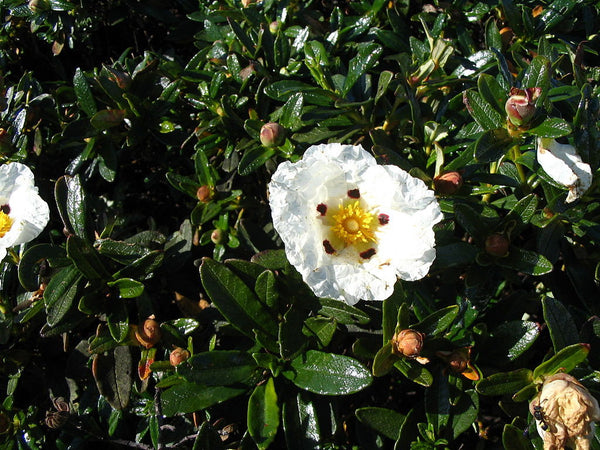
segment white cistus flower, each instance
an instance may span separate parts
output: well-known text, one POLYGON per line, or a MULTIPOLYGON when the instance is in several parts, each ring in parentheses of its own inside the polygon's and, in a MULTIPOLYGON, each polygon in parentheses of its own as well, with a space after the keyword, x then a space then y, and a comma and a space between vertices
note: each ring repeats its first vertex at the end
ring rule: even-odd
POLYGON ((569 203, 577 199, 587 191, 591 185, 592 181, 592 173, 590 165, 582 161, 582 159, 577 153, 574 146, 567 144, 561 144, 550 138, 538 138, 537 143, 537 160, 546 173, 558 183, 568 188, 569 192, 565 201, 569 203))
POLYGON ((394 165, 378 165, 373 157, 360 146, 336 144, 324 144, 310 147, 297 163, 285 162, 278 167, 269 185, 269 198, 274 226, 283 241, 288 260, 301 274, 304 280, 317 296, 342 300, 350 304, 363 300, 383 300, 391 295, 397 278, 412 281, 424 278, 436 256, 433 226, 442 219, 441 211, 432 191, 421 181, 394 165))
POLYGON ((0 261, 6 256, 8 248, 31 241, 39 235, 49 221, 49 206, 38 194, 37 188, 34 184, 34 175, 28 167, 19 163, 9 163, 0 166, 0 261))
POLYGON ((544 441, 544 450, 562 450, 567 446, 574 450, 589 450, 591 441, 594 435, 595 422, 600 420, 600 409, 597 401, 583 385, 572 376, 565 373, 558 373, 545 379, 541 390, 536 397, 530 404, 530 410, 536 422, 538 432, 544 441))

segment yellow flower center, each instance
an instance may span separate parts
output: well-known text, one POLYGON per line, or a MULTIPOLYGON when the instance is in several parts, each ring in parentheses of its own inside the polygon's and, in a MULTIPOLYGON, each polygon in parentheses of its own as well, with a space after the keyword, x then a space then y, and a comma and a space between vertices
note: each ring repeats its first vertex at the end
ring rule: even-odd
POLYGON ((4 237, 10 230, 12 226, 13 222, 13 218, 12 220, 7 214, 2 211, 0 211, 0 238, 4 237))
POLYGON ((358 242, 366 243, 370 241, 375 241, 374 231, 375 231, 374 215, 366 211, 359 205, 359 200, 345 206, 341 205, 338 212, 332 216, 333 224, 331 229, 334 234, 347 245, 351 245, 358 242))

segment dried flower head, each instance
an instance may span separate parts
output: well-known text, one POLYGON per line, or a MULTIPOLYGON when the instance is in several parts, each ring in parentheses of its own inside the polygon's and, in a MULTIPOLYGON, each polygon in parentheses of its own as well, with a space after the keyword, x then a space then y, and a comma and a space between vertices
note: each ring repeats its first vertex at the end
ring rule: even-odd
POLYGON ((158 343, 161 337, 161 332, 159 323, 152 317, 146 319, 142 325, 138 327, 135 333, 136 338, 140 344, 147 349, 153 347, 157 343, 158 343))
POLYGON ((600 409, 597 401, 581 383, 571 375, 563 373, 558 373, 545 379, 541 390, 536 397, 530 404, 530 411, 535 418, 538 431, 544 442, 544 450, 559 450, 568 446, 576 450, 588 450, 594 433, 594 422, 600 420, 600 409))
POLYGON ((172 366, 176 366, 187 360, 190 356, 190 352, 187 350, 180 347, 176 347, 175 349, 171 351, 169 359, 170 363, 172 366))

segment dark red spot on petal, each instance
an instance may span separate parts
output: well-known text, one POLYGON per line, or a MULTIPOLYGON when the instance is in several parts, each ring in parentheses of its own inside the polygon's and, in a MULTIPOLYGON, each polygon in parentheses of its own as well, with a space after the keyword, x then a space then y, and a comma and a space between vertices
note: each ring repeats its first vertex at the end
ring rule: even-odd
POLYGON ((327 254, 331 254, 335 253, 335 250, 331 244, 329 240, 324 240, 323 243, 324 248, 327 254))
POLYGON ((389 223, 389 216, 386 214, 379 214, 378 219, 380 225, 385 225, 389 223))
POLYGON ((319 213, 323 216, 326 214, 327 210, 327 205, 326 205, 323 203, 322 203, 318 205, 317 206, 316 208, 319 213))
POLYGON ((364 251, 359 254, 363 259, 369 259, 375 255, 376 254, 376 250, 373 248, 369 248, 369 249, 364 251))
POLYGON ((361 198, 360 197, 360 193, 359 189, 351 189, 353 190, 348 190, 347 193, 348 197, 355 199, 361 198))
POLYGON ((10 206, 7 204, 0 206, 0 210, 4 213, 8 215, 10 212, 10 206))

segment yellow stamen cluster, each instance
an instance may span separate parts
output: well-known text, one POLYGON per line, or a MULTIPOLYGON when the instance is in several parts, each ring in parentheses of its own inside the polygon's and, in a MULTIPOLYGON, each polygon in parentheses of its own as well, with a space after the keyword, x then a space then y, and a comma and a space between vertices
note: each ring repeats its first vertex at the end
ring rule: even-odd
POLYGON ((376 223, 374 220, 374 215, 361 208, 358 200, 348 205, 340 205, 339 211, 332 216, 333 224, 331 228, 333 233, 347 245, 351 245, 360 242, 366 243, 370 241, 375 241, 374 235, 376 223))
POLYGON ((7 214, 2 211, 0 211, 0 238, 4 237, 10 230, 13 224, 13 219, 8 216, 7 214))

